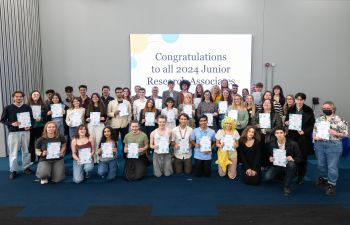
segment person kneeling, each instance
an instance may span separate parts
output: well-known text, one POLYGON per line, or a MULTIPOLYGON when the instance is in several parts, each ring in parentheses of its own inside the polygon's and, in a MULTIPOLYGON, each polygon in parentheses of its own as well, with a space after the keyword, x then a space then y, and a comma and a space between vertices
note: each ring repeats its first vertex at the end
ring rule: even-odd
POLYGON ((270 144, 269 161, 273 164, 266 173, 266 180, 271 180, 277 177, 282 175, 284 180, 284 196, 290 196, 291 192, 291 187, 292 180, 295 175, 296 171, 296 164, 302 161, 301 154, 297 143, 293 141, 286 138, 286 132, 284 127, 276 127, 274 130, 274 134, 277 140, 276 140, 270 144))
POLYGON ((39 163, 37 169, 36 176, 41 180, 41 184, 48 184, 50 177, 53 182, 57 183, 65 179, 65 171, 63 155, 64 155, 66 148, 66 141, 64 136, 60 135, 57 126, 55 122, 51 121, 45 125, 42 137, 39 138, 36 142, 35 149, 36 147, 36 153, 39 158, 39 163))

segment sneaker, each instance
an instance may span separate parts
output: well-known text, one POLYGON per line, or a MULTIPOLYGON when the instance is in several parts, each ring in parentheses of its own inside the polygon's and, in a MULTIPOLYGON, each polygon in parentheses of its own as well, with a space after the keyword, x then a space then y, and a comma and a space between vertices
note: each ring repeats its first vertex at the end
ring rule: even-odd
POLYGON ((27 168, 22 172, 26 175, 28 175, 32 174, 32 170, 28 167, 29 168, 27 168))
POLYGON ((327 183, 328 184, 326 179, 322 178, 324 177, 319 177, 317 181, 316 179, 315 186, 319 188, 327 187, 327 183))
POLYGON ((328 184, 328 185, 327 189, 325 193, 327 196, 331 196, 335 195, 336 191, 336 186, 331 184, 328 184))
POLYGON ((41 179, 40 183, 43 185, 46 184, 48 184, 48 179, 41 179))
POLYGON ((288 187, 284 187, 284 192, 283 190, 284 194, 285 197, 289 197, 291 194, 291 189, 288 187))
POLYGON ((14 171, 10 173, 9 178, 9 179, 13 180, 17 177, 17 173, 18 172, 14 171))

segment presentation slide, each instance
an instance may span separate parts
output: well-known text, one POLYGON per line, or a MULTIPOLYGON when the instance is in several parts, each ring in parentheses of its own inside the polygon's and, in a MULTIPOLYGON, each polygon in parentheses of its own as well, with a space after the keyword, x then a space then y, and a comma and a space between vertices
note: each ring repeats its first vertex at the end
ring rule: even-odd
POLYGON ((146 89, 146 96, 151 95, 151 90, 153 86, 159 87, 159 96, 165 90, 167 90, 167 81, 174 80, 176 85, 175 90, 180 90, 179 84, 182 79, 189 80, 191 84, 190 90, 193 94, 196 84, 202 84, 205 90, 211 88, 214 84, 220 85, 222 79, 228 79, 230 86, 235 83, 239 85, 239 90, 250 87, 251 79, 251 66, 252 38, 252 34, 130 34, 131 70, 131 80, 132 94, 135 94, 133 88, 136 84, 146 89))

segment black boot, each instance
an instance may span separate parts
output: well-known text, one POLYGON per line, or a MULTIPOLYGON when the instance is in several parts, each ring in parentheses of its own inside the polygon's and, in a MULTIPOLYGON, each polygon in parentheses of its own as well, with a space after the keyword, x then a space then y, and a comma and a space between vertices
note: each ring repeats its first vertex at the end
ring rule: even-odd
POLYGON ((327 196, 331 196, 335 195, 336 191, 336 186, 331 184, 329 184, 325 193, 327 196))
POLYGON ((316 187, 321 188, 327 187, 327 183, 328 184, 326 179, 322 177, 320 177, 316 180, 315 185, 316 187))

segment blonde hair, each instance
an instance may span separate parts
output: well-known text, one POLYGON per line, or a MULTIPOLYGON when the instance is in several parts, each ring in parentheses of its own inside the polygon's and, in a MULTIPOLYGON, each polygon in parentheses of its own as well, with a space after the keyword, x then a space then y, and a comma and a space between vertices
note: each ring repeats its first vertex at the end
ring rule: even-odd
POLYGON ((226 123, 228 123, 232 124, 232 128, 231 131, 234 131, 236 128, 237 127, 236 120, 233 119, 233 118, 226 116, 225 117, 222 121, 221 124, 222 129, 225 130, 226 128, 226 123))
POLYGON ((43 130, 42 137, 45 138, 49 138, 47 133, 47 129, 48 125, 53 124, 55 125, 55 131, 54 138, 58 138, 59 137, 59 133, 57 125, 54 121, 50 121, 46 123, 43 130))
MULTIPOLYGON (((254 102, 254 98, 253 95, 247 95, 246 98, 246 100, 248 96, 252 98, 252 106, 251 104, 252 111, 251 116, 254 117, 255 115, 256 110, 256 106, 254 102)), ((248 107, 248 103, 246 102, 245 101, 244 105, 247 110, 248 107)))
POLYGON ((236 110, 240 109, 238 110, 243 110, 245 109, 243 97, 237 94, 237 95, 234 96, 232 100, 232 109, 236 110), (241 101, 240 105, 236 105, 235 102, 235 100, 233 100, 237 97, 239 97, 241 101))
POLYGON ((336 112, 336 108, 335 104, 331 101, 326 101, 322 104, 325 105, 326 104, 331 106, 332 107, 332 111, 335 113, 336 112))

